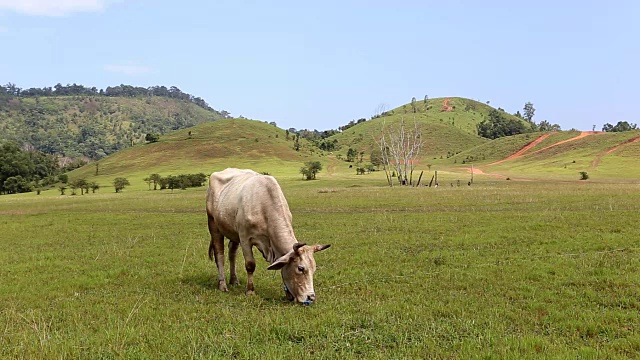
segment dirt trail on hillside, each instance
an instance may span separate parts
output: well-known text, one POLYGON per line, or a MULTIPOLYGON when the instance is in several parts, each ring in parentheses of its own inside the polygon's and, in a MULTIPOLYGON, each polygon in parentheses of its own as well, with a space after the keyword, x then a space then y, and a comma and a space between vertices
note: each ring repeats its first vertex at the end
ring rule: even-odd
POLYGON ((448 104, 450 100, 449 98, 448 98, 444 100, 443 105, 443 112, 449 112, 453 110, 452 106, 451 106, 448 104))
MULTIPOLYGON (((549 149, 562 144, 570 142, 592 135, 603 134, 603 132, 595 131, 582 131, 579 135, 572 138, 561 141, 532 152, 527 155, 532 155, 549 149)), ((550 135, 556 132, 554 132, 547 134, 543 135, 526 146, 522 149, 510 156, 502 160, 490 164, 488 165, 493 165, 501 163, 505 161, 509 160, 523 156, 522 152, 523 153, 527 151, 526 147, 529 147, 529 149, 537 144, 537 143, 532 146, 528 146, 537 141, 540 142, 550 135)))
POLYGON ((513 154, 504 159, 488 164, 488 166, 497 164, 510 160, 523 156, 523 154, 529 150, 537 145, 548 137, 555 132, 551 132, 553 133, 547 133, 542 135, 536 139, 529 143, 513 154))
POLYGON ((640 136, 633 138, 626 141, 622 143, 610 148, 599 154, 596 157, 591 164, 591 168, 594 168, 598 166, 602 158, 607 155, 617 150, 621 147, 628 144, 638 142, 640 142, 640 136))
POLYGON ((562 144, 580 139, 588 136, 593 135, 603 134, 603 132, 595 131, 582 131, 578 136, 558 142, 541 149, 533 152, 530 155, 535 154, 548 149, 562 144))

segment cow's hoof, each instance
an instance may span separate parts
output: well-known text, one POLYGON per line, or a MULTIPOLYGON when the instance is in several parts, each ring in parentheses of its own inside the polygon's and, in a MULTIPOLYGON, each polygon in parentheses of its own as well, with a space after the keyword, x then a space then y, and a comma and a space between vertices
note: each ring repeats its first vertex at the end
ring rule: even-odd
POLYGON ((255 291, 253 290, 247 290, 246 293, 247 296, 250 296, 255 295, 255 291))
POLYGON ((239 282, 237 278, 231 278, 230 281, 230 285, 234 286, 235 285, 239 285, 239 282))
POLYGON ((218 287, 220 291, 227 292, 229 291, 224 281, 220 281, 218 287))

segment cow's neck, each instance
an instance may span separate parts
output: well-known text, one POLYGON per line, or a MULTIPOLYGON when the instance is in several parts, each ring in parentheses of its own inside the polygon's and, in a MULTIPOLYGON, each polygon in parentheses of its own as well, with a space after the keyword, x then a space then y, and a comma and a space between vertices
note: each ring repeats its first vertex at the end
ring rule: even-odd
POLYGON ((293 232, 292 228, 289 226, 285 226, 283 227, 274 229, 273 231, 270 231, 270 247, 269 256, 266 257, 266 259, 269 263, 273 263, 275 260, 293 250, 293 245, 298 242, 293 232))

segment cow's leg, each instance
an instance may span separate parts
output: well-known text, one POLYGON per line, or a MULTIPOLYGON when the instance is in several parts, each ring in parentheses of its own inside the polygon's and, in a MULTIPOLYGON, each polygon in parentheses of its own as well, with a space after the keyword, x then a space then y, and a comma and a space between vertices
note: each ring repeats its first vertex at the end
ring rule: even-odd
POLYGON ((209 256, 211 259, 211 253, 213 253, 218 271, 218 286, 219 290, 226 292, 228 291, 225 280, 224 267, 224 237, 218 230, 213 218, 209 217, 208 221, 209 229, 211 236, 211 241, 209 249, 209 256))
POLYGON ((229 280, 230 285, 235 285, 239 284, 239 283, 236 272, 236 261, 237 251, 239 246, 239 242, 235 242, 230 240, 229 243, 229 250, 230 272, 230 282, 229 280))
POLYGON ((253 274, 256 267, 256 263, 252 251, 252 244, 248 241, 242 241, 241 245, 245 262, 245 267, 247 274, 246 295, 251 295, 255 293, 254 289, 253 278, 253 274))

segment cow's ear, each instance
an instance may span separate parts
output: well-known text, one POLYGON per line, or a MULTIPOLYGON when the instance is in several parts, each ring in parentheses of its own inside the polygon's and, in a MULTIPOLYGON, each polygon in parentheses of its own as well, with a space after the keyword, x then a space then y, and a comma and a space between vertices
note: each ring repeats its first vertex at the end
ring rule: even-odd
POLYGON ((332 245, 328 244, 323 244, 325 245, 314 245, 313 250, 314 248, 314 252, 318 252, 326 249, 330 247, 332 245))
POLYGON ((267 267, 267 270, 278 270, 285 266, 290 261, 293 256, 294 252, 290 250, 290 252, 286 254, 275 260, 272 264, 267 267))

